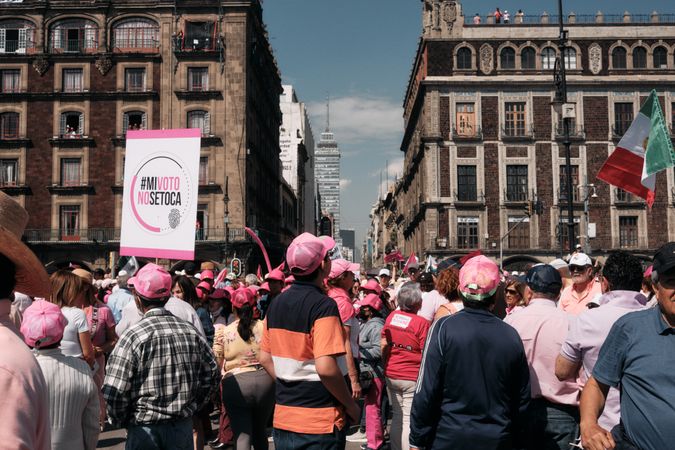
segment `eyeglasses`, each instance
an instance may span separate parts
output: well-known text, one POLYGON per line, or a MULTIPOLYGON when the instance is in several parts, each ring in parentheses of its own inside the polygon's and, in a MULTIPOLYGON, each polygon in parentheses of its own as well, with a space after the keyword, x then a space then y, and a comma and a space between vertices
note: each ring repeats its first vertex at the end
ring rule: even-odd
POLYGON ((569 268, 570 272, 572 273, 579 272, 583 272, 585 271, 587 267, 585 266, 570 265, 569 268))

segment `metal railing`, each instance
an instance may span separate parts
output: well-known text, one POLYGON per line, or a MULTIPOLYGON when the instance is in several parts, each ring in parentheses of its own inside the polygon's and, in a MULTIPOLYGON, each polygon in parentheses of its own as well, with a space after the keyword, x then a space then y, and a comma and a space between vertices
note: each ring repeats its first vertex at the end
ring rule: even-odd
MULTIPOLYGON (((571 125, 569 129, 569 137, 572 139, 585 139, 586 134, 583 126, 575 126, 571 125)), ((555 135, 556 139, 560 139, 564 138, 564 126, 558 125, 555 130, 555 135)))
POLYGON ((531 124, 527 126, 511 126, 513 127, 502 126, 501 130, 502 138, 523 139, 529 139, 534 137, 535 130, 531 124))
POLYGON ((452 140, 473 139, 478 139, 478 140, 483 138, 483 133, 481 127, 477 127, 472 130, 465 130, 459 131, 453 126, 452 133, 452 140))
POLYGON ((158 38, 159 34, 159 27, 135 27, 131 28, 118 28, 114 30, 112 47, 121 50, 134 49, 157 49, 159 46, 159 42, 158 38))
POLYGON ((7 40, 6 39, 4 47, 0 49, 0 53, 17 53, 22 54, 28 51, 34 50, 34 43, 31 41, 7 40))
MULTIPOLYGON (((61 229, 48 229, 28 229, 24 231, 24 235, 28 243, 40 243, 63 242, 70 243, 74 242, 91 243, 98 243, 115 242, 120 240, 121 228, 107 228, 69 229, 65 230, 61 229)), ((224 241, 225 233, 225 228, 208 228, 196 230, 195 235, 196 241, 224 241)), ((250 237, 246 232, 244 228, 228 228, 228 241, 232 243, 239 242, 250 241, 250 237)))
POLYGON ((485 198, 483 190, 478 191, 475 187, 473 189, 459 190, 453 191, 453 197, 455 202, 472 202, 485 203, 485 198))
MULTIPOLYGON (((656 23, 669 24, 675 23, 675 14, 607 14, 598 13, 594 14, 569 14, 563 17, 563 21, 565 25, 584 24, 617 24, 621 23, 642 24, 656 23)), ((468 15, 464 17, 465 24, 470 25, 492 25, 497 26, 504 25, 537 24, 535 25, 548 24, 557 26, 560 17, 557 14, 553 15, 543 12, 542 14, 536 15, 523 15, 511 14, 509 23, 504 23, 502 18, 502 23, 496 24, 493 13, 486 14, 480 16, 480 24, 474 24, 474 16, 468 15)))
POLYGON ((506 202, 525 202, 529 200, 529 191, 525 190, 513 188, 513 189, 506 188, 504 191, 504 198, 506 202))

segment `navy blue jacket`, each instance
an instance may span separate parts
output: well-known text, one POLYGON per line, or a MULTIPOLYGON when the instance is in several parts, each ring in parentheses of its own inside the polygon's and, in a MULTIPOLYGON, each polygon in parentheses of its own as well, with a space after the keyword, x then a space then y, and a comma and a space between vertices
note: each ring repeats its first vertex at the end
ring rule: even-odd
POLYGON ((442 449, 505 450, 512 449, 530 400, 529 370, 521 339, 515 330, 488 311, 470 308, 465 308, 457 314, 439 319, 431 328, 424 353, 411 413, 410 445, 423 449, 442 449))

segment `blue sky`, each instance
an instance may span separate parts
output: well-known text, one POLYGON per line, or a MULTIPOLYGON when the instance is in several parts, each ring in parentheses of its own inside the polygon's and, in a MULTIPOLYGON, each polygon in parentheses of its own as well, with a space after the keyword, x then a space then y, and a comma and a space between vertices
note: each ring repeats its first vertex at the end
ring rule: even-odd
MULTIPOLYGON (((390 183, 401 172, 403 155, 399 148, 403 130, 402 102, 421 30, 421 0, 264 0, 263 15, 284 83, 293 85, 301 101, 307 102, 316 141, 325 127, 325 98, 331 94, 331 127, 342 150, 341 175, 341 211, 343 228, 355 228, 357 247, 361 245, 369 224, 368 214, 380 191, 380 172, 384 180, 388 172, 390 183)), ((654 10, 664 13, 675 13, 675 8, 670 0, 648 0, 639 4, 627 0, 563 1, 564 13, 592 14, 599 10, 607 14, 619 14, 626 10, 636 14, 647 14, 654 10)), ((476 0, 462 2, 464 15, 472 16, 477 12, 484 15, 498 7, 514 12, 521 8, 527 14, 539 14, 545 10, 552 14, 557 14, 557 1, 511 0, 505 2, 476 0)))

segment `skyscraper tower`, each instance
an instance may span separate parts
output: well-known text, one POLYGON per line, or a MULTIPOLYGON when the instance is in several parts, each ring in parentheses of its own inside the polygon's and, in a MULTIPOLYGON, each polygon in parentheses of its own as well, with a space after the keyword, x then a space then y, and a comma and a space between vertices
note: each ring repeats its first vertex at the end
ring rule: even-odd
POLYGON ((332 217, 333 223, 333 237, 339 245, 341 245, 340 232, 340 150, 332 132, 330 130, 330 106, 329 99, 327 99, 326 110, 326 128, 316 146, 315 155, 315 175, 320 196, 320 207, 322 215, 327 215, 332 217))

